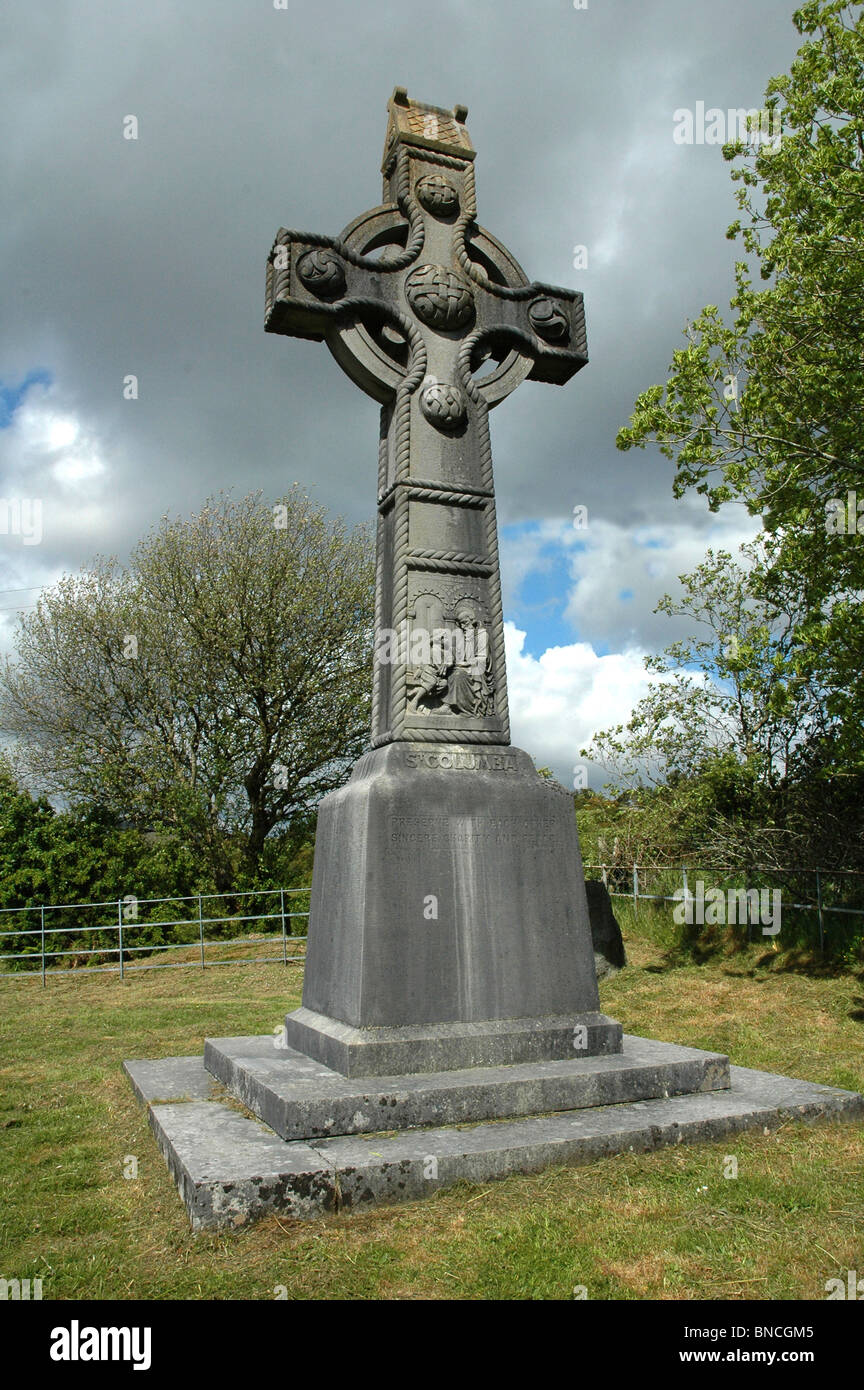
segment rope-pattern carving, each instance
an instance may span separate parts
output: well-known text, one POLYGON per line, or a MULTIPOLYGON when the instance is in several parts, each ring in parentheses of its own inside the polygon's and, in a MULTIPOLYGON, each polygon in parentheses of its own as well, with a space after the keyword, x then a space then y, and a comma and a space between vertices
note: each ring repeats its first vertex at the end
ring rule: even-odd
POLYGON ((505 643, 503 624, 503 603, 501 590, 495 502, 492 498, 488 504, 486 516, 487 526, 487 548, 489 556, 491 578, 488 586, 491 611, 490 624, 492 631, 492 671, 496 697, 496 712, 501 719, 506 742, 510 742, 509 717, 507 697, 505 643))
POLYGON ((471 358, 475 348, 485 335, 487 330, 479 329, 465 338, 457 355, 456 364, 457 374, 464 390, 470 399, 475 405, 483 404, 483 398, 478 384, 473 377, 471 370, 471 358))
POLYGON ((397 483, 407 476, 410 470, 410 437, 411 431, 410 408, 410 394, 400 390, 394 413, 394 479, 397 483))
MULTIPOLYGON (((391 621, 393 628, 400 631, 402 622, 407 621, 409 605, 408 590, 408 567, 406 561, 409 527, 409 505, 407 496, 397 496, 393 526, 393 561, 395 570, 391 621)), ((405 721, 407 697, 407 671, 405 665, 397 664, 393 668, 390 687, 390 710, 392 737, 398 739, 405 721)))
MULTIPOLYGON (((425 232, 421 210, 408 198, 410 236, 406 245, 398 254, 385 261, 358 252, 340 238, 317 233, 308 233, 292 229, 280 229, 270 254, 271 258, 268 264, 272 265, 272 259, 277 247, 296 243, 311 247, 327 248, 355 267, 382 273, 396 272, 403 269, 414 260, 422 247, 425 237, 425 232)), ((277 281, 279 276, 287 271, 287 266, 276 273, 277 281)))
MULTIPOLYGON (((410 497, 414 500, 435 500, 447 505, 480 506, 484 499, 493 495, 490 487, 478 488, 467 486, 458 492, 445 491, 441 481, 418 479, 412 476, 408 481, 410 497), (429 498, 428 493, 435 493, 434 498, 429 498)), ((394 480, 379 494, 378 504, 381 508, 389 501, 398 483, 394 480)))
POLYGON ((407 160, 402 160, 397 176, 396 205, 408 222, 409 233, 405 248, 388 260, 384 261, 357 251, 347 241, 324 234, 300 232, 294 229, 279 229, 268 262, 268 295, 270 291, 271 272, 275 274, 276 299, 279 297, 279 276, 288 271, 273 272, 272 259, 277 247, 297 243, 330 249, 353 266, 383 273, 399 272, 417 258, 425 239, 425 228, 422 210, 411 192, 410 166, 407 160))
POLYGON ((484 486, 488 488, 494 504, 492 451, 491 438, 488 421, 488 408, 482 398, 477 407, 475 421, 481 478, 484 486))
POLYGON ((471 356, 476 345, 485 334, 480 330, 468 336, 464 341, 457 356, 456 369, 458 377, 465 392, 476 408, 474 423, 475 427, 482 487, 486 495, 493 496, 493 471, 491 438, 488 423, 488 408, 479 386, 471 374, 471 356))
MULTIPOLYGON (((541 341, 537 336, 519 327, 508 326, 506 330, 507 336, 518 350, 534 359, 555 354, 572 358, 572 348, 562 349, 541 341)), ((496 329, 482 329, 476 331, 464 340, 457 357, 457 366, 462 378, 464 388, 472 400, 482 399, 478 384, 470 373, 470 360, 475 347, 485 337, 496 336, 496 329)), ((584 308, 576 318, 574 339, 584 331, 584 308), (580 321, 583 326, 580 330, 580 321)))
MULTIPOLYGON (((375 634, 379 632, 383 625, 384 534, 385 521, 383 516, 379 514, 377 526, 376 541, 375 620, 375 634)), ((381 710, 383 673, 380 663, 376 660, 373 665, 373 683, 371 717, 371 729, 373 740, 379 724, 381 710)))
POLYGON ((400 728, 399 732, 389 731, 373 741, 373 748, 393 741, 449 743, 454 745, 479 743, 505 745, 509 744, 509 730, 506 725, 502 732, 496 732, 480 730, 468 731, 457 727, 450 730, 438 729, 427 729, 413 725, 406 729, 400 728))
POLYGON ((484 404, 482 415, 478 415, 478 444, 480 455, 480 461, 481 477, 492 492, 493 472, 491 440, 488 422, 488 411, 484 404))
POLYGON ((400 323, 410 329, 411 367, 398 389, 394 415, 394 477, 397 482, 406 477, 410 470, 411 407, 411 396, 423 380, 426 372, 427 356, 425 344, 420 333, 403 315, 399 314, 400 323))
POLYGON ((389 454, 389 423, 390 413, 386 408, 382 410, 379 436, 378 481, 379 500, 384 492, 386 486, 387 472, 387 465, 389 454))
POLYGON ((462 156, 448 155, 438 151, 411 145, 404 145, 400 146, 397 142, 382 169, 385 180, 390 179, 395 162, 400 155, 445 167, 450 169, 462 171, 471 166, 473 161, 466 155, 462 156))
MULTIPOLYGON (((341 321, 362 320, 367 316, 373 319, 391 321, 406 338, 410 352, 410 368, 401 386, 412 392, 425 376, 427 360, 427 352, 422 334, 411 320, 396 308, 370 296, 355 295, 341 299, 331 304, 313 300, 315 312, 333 319, 336 324, 341 321)), ((289 297, 290 285, 290 272, 286 269, 267 277, 269 282, 274 286, 276 298, 269 307, 270 312, 277 299, 289 297)))
MULTIPOLYGON (((403 315, 397 314, 398 319, 408 339, 411 351, 410 368, 398 389, 392 417, 384 444, 389 454, 391 429, 394 464, 394 486, 407 475, 410 469, 411 414, 411 397, 425 376, 427 359, 426 349, 421 335, 403 315)), ((408 532, 409 520, 408 497, 394 496, 394 518, 392 560, 394 575, 391 623, 398 629, 400 622, 408 617, 408 569, 405 557, 408 547, 408 532)), ((404 718, 406 698, 406 671, 397 665, 391 676, 389 697, 390 717, 396 712, 396 723, 392 738, 398 737, 398 729, 404 718)), ((383 552, 383 537, 378 554, 383 552)))
POLYGON ((535 297, 540 291, 535 282, 517 286, 501 285, 487 277, 470 258, 467 246, 467 237, 476 217, 476 188, 473 164, 465 168, 463 206, 454 228, 454 254, 465 274, 477 285, 499 298, 520 301, 535 297))
POLYGON ((473 553, 454 551, 442 551, 413 548, 408 553, 408 561, 433 560, 456 564, 460 563, 486 565, 486 558, 473 553))
POLYGON ((408 568, 417 568, 434 573, 462 573, 484 577, 488 577, 491 573, 491 566, 489 562, 479 557, 475 560, 462 560, 456 562, 430 557, 411 555, 408 560, 408 568))
POLYGON ((454 227, 454 254, 465 275, 482 289, 499 298, 517 301, 523 301, 534 298, 543 293, 542 288, 535 282, 517 286, 502 285, 486 276, 470 256, 467 247, 467 234, 474 220, 467 212, 462 212, 454 227))
POLYGON ((434 488, 416 488, 412 478, 407 490, 407 494, 411 500, 434 501, 444 505, 456 505, 475 509, 483 506, 484 502, 491 494, 485 493, 446 491, 439 485, 434 488), (434 492, 434 496, 429 495, 434 492))

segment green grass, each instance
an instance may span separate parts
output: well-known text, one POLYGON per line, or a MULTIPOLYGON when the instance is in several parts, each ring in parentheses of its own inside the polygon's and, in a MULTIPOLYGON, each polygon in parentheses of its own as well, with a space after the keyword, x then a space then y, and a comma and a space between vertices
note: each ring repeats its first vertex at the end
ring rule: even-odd
MULTIPOLYGON (((864 1266, 864 1126, 788 1124, 772 1135, 748 1134, 710 1145, 611 1158, 584 1168, 559 1168, 481 1186, 460 1185, 423 1201, 303 1223, 274 1217, 238 1231, 192 1235, 179 1197, 120 1067, 123 1058, 201 1053, 203 1036, 271 1032, 300 997, 300 966, 257 965, 151 972, 120 980, 114 975, 59 978, 0 981, 0 1175, 0 1277, 42 1278, 45 1299, 272 1299, 281 1285, 290 1299, 570 1299, 581 1284, 592 1299, 822 1299, 826 1279, 864 1266), (738 1179, 724 1178, 725 1156, 738 1158, 738 1179), (122 1176, 127 1155, 138 1159, 137 1180, 122 1176)), ((851 1088, 864 1089, 864 986, 854 974, 807 973, 761 943, 742 953, 718 952, 698 966, 671 953, 662 916, 642 906, 636 922, 622 909, 631 965, 601 988, 603 1006, 631 1032, 729 1052, 734 1062, 851 1088)), ((256 948, 240 943, 223 946, 223 954, 252 954, 256 948)))

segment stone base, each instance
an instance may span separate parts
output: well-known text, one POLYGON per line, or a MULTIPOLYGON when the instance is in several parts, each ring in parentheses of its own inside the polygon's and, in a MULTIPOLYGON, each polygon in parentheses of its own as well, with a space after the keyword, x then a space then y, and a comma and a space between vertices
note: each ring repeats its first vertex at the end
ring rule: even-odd
MULTIPOLYGON (((220 1087, 198 1058, 127 1062, 125 1068, 139 1097, 148 1107, 151 1126, 181 1193, 194 1228, 236 1226, 273 1212, 304 1218, 386 1202, 420 1198, 459 1180, 484 1182, 518 1172, 535 1172, 554 1164, 579 1165, 620 1152, 644 1152, 675 1144, 708 1141, 751 1129, 774 1130, 789 1120, 862 1119, 864 1098, 855 1093, 731 1066, 728 1087, 619 1103, 622 1092, 607 1081, 595 1095, 615 1102, 458 1127, 410 1128, 395 1134, 386 1131, 287 1141, 219 1097, 220 1087)), ((654 1066, 698 1059, 696 1051, 625 1037, 621 1056, 586 1059, 581 1065, 598 1076, 617 1066, 638 1071, 638 1049, 650 1047, 654 1066)), ((538 1065, 530 1084, 550 1097, 561 1094, 560 1062, 538 1065)), ((462 1085, 479 1097, 508 1083, 493 1069, 478 1068, 462 1085)), ((396 1107, 404 1118, 410 1114, 412 1080, 441 1087, 441 1078, 400 1078, 396 1107)), ((691 1078, 710 1082, 718 1054, 700 1054, 708 1060, 691 1071, 691 1078)), ((518 1080, 506 1104, 518 1103, 518 1080)), ((583 1083, 581 1097, 588 1100, 591 1088, 583 1083)), ((580 1092, 571 1080, 570 1100, 580 1092)), ((210 1046, 228 1056, 225 1044, 210 1046)))
POLYGON ((616 1030, 601 1014, 588 912, 572 797, 540 777, 527 753, 510 746, 399 742, 368 752, 356 763, 349 781, 319 803, 302 1008, 287 1019, 288 1044, 348 1074, 420 1071, 571 1055, 574 1027, 586 1016, 597 1016, 589 1031, 598 1051, 608 1051, 616 1030))
POLYGON ((434 1125, 466 1123, 612 1104, 729 1087, 729 1064, 726 1056, 629 1037, 626 1052, 594 1057, 442 1071, 438 1074, 362 1077, 352 1080, 291 1049, 275 1048, 273 1035, 207 1040, 203 1061, 207 1071, 283 1139, 290 1141, 434 1125))
POLYGON ((449 1023, 387 1028, 356 1028, 302 1007, 285 1017, 285 1041, 288 1047, 347 1077, 388 1076, 512 1064, 530 1061, 567 1059, 621 1052, 622 1025, 598 1011, 540 1019, 502 1019, 470 1023, 449 1023))

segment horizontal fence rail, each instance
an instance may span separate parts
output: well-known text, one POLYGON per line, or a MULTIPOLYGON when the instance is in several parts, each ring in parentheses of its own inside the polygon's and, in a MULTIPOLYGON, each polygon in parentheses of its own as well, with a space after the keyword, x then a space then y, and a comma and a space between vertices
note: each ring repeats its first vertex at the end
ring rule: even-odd
POLYGON ((289 953, 289 949, 306 942, 308 936, 297 931, 294 924, 308 921, 308 906, 299 910, 296 899, 309 899, 309 888, 277 888, 147 899, 130 896, 101 902, 46 904, 0 909, 0 921, 19 920, 27 924, 19 928, 0 926, 0 975, 11 980, 25 974, 40 975, 44 987, 48 974, 119 973, 120 977, 147 970, 257 963, 290 963, 304 960, 304 953, 289 953), (207 950, 235 942, 242 945, 280 943, 280 955, 208 959, 207 950), (198 947, 196 960, 136 961, 136 956, 153 955, 198 947), (250 910, 219 913, 206 904, 227 900, 234 905, 243 902, 250 910), (279 931, 254 935, 243 929, 252 923, 278 922, 279 931), (175 938, 135 942, 135 932, 175 938), (80 918, 88 913, 111 914, 110 920, 84 921, 80 918), (204 933, 206 928, 227 928, 217 940, 204 933), (76 919, 67 925, 58 915, 70 915, 76 919), (161 908, 171 908, 168 916, 157 915, 161 908), (272 905, 273 911, 259 911, 254 908, 272 905), (22 949, 7 951, 7 941, 22 949), (93 957, 98 963, 80 964, 93 957))
MULTIPOLYGON (((825 900, 825 887, 845 879, 855 884, 854 895, 864 905, 864 871, 855 869, 795 868, 754 864, 745 868, 730 865, 705 867, 662 865, 645 865, 609 862, 602 864, 584 864, 586 875, 597 874, 612 896, 632 900, 636 914, 640 901, 682 903, 688 894, 693 901, 693 886, 701 880, 708 887, 720 887, 719 879, 724 881, 724 891, 748 892, 778 888, 783 892, 786 887, 803 881, 812 886, 810 895, 803 901, 792 901, 784 894, 781 910, 815 913, 818 925, 819 950, 824 952, 826 916, 833 914, 840 916, 864 917, 864 906, 843 905, 825 900), (675 882, 674 891, 661 893, 641 891, 650 878, 662 877, 675 882), (740 881, 733 884, 728 881, 732 878, 740 881)), ((751 918, 749 897, 747 897, 747 916, 748 938, 752 938, 754 922, 751 918)))
MULTIPOLYGON (((0 977, 8 980, 38 974, 44 986, 50 974, 117 973, 121 978, 140 971, 255 963, 297 963, 306 957, 294 949, 308 940, 296 927, 309 921, 309 887, 265 889, 147 899, 132 896, 101 902, 32 905, 0 909, 0 922, 22 921, 22 927, 0 927, 0 977), (277 943, 280 954, 212 959, 206 952, 230 943, 245 945, 277 943), (153 957, 197 947, 196 960, 140 960, 135 957, 153 957), (250 924, 278 923, 278 931, 255 936, 244 930, 250 924), (175 938, 135 942, 136 931, 175 938), (232 912, 219 912, 209 905, 227 901, 236 906, 232 912), (82 921, 89 911, 110 916, 110 920, 82 921), (204 930, 223 928, 217 939, 204 930), (167 916, 157 915, 162 908, 171 909, 167 916), (21 948, 7 950, 7 943, 21 948), (69 923, 61 914, 75 918, 69 923)), ((631 899, 636 913, 640 902, 681 903, 700 879, 713 888, 723 879, 725 891, 744 892, 779 887, 783 893, 782 910, 815 913, 820 951, 824 951, 828 916, 864 917, 864 870, 780 869, 775 866, 713 866, 708 868, 620 863, 585 864, 586 876, 600 878, 613 898, 631 899), (807 883, 807 891, 787 898, 788 887, 807 883), (838 892, 838 885, 844 880, 855 887, 838 892), (651 880, 660 891, 647 891, 651 880), (845 896, 845 903, 829 900, 845 896), (862 905, 850 905, 850 896, 862 905)), ((746 898, 748 938, 752 939, 751 900, 746 898)))

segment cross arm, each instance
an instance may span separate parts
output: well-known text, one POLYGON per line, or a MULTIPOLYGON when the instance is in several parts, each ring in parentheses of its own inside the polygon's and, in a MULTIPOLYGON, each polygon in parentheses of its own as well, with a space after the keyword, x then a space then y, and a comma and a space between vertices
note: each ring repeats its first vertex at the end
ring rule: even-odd
POLYGON ((583 295, 576 291, 535 282, 517 287, 501 286, 479 278, 473 266, 469 262, 471 278, 485 293, 477 295, 478 303, 477 326, 468 349, 472 355, 482 356, 481 348, 490 348, 493 352, 513 348, 533 361, 528 379, 563 385, 588 362, 583 295))
MULTIPOLYGON (((398 319, 397 292, 392 272, 400 268, 398 260, 385 263, 357 253, 341 239, 280 228, 268 259, 266 288, 265 331, 322 342, 336 321, 352 318, 373 319, 398 319)), ((395 209, 384 206, 376 211, 386 223, 392 222, 395 209)))

